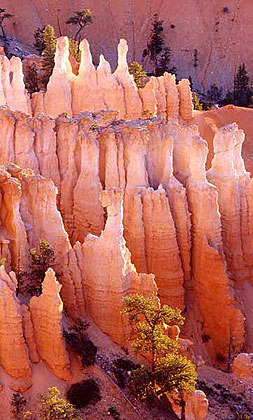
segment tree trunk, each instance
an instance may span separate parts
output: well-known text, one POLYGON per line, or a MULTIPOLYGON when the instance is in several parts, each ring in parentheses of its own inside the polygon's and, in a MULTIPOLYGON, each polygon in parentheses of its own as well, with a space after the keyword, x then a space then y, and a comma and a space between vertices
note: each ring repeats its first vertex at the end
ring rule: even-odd
POLYGON ((76 34, 75 35, 74 39, 77 40, 78 36, 82 30, 83 28, 83 26, 81 26, 78 30, 76 34))
POLYGON ((185 420, 185 406, 186 404, 183 398, 181 398, 180 405, 182 410, 181 413, 181 420, 185 420))
POLYGON ((3 26, 3 24, 0 25, 1 28, 3 37, 6 38, 6 36, 3 26))

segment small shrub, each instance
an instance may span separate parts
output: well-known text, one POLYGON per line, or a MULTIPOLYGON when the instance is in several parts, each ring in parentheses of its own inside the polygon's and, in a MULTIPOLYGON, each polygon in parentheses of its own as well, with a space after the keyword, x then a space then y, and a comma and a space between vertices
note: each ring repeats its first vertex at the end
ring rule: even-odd
POLYGON ((24 412, 27 404, 27 400, 19 393, 13 393, 11 401, 11 413, 13 414, 13 418, 19 420, 23 419, 24 412))
POLYGON ((154 116, 153 115, 149 109, 147 109, 143 111, 142 116, 144 119, 150 119, 154 116))
POLYGON ((93 380, 95 379, 88 379, 72 385, 71 386, 67 392, 67 398, 69 402, 79 409, 85 407, 90 404, 91 404, 95 405, 97 402, 101 400, 100 390, 98 384, 93 380))
POLYGON ((114 359, 112 370, 117 380, 118 384, 121 388, 125 388, 129 379, 128 372, 136 369, 141 366, 140 365, 136 365, 135 363, 128 359, 119 358, 115 360, 114 359))

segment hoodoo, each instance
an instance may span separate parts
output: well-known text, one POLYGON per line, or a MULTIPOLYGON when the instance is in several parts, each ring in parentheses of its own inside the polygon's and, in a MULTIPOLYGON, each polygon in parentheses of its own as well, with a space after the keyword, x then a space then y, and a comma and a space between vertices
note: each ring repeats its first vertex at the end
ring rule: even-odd
MULTIPOLYGON (((153 349, 142 347, 138 358, 130 349, 132 320, 139 333, 146 320, 152 325, 148 317, 154 308, 166 311, 178 308, 186 318, 181 341, 178 326, 162 324, 161 330, 155 325, 158 342, 166 332, 166 342, 179 346, 179 362, 185 355, 198 366, 201 389, 211 389, 205 383, 207 373, 226 381, 241 386, 237 377, 249 384, 252 377, 253 324, 252 306, 253 288, 253 184, 242 157, 242 146, 248 139, 235 121, 215 128, 211 165, 207 170, 208 143, 200 134, 204 123, 199 124, 193 106, 189 80, 183 79, 178 84, 175 76, 166 72, 160 77, 149 76, 144 87, 138 88, 129 70, 127 61, 128 45, 124 38, 118 44, 118 63, 115 72, 101 54, 98 67, 94 65, 88 41, 84 39, 80 44, 80 62, 78 70, 74 73, 70 62, 68 37, 62 35, 57 41, 54 65, 46 90, 28 95, 24 84, 21 61, 18 57, 0 57, 0 264, 0 365, 4 392, 0 394, 0 404, 7 419, 6 399, 10 389, 27 392, 29 403, 33 404, 36 395, 55 383, 65 392, 72 384, 96 373, 100 383, 114 382, 116 399, 125 399, 113 360, 117 357, 129 366, 128 376, 132 378, 127 355, 139 363, 154 363, 162 364, 168 355, 161 344, 160 354, 152 359, 153 349), (135 294, 152 297, 154 305, 140 325, 132 314, 128 317, 124 311, 126 297, 135 294), (37 289, 29 295, 26 289, 34 280, 38 282, 37 289), (41 239, 47 243, 46 251, 39 248, 41 239), (226 375, 215 368, 228 369, 226 375), (81 369, 95 363, 87 372, 81 369), (89 333, 96 345, 88 338, 89 333)), ((219 417, 208 417, 208 401, 202 390, 182 394, 179 384, 174 395, 168 394, 175 412, 186 419, 201 420, 219 417), (180 397, 181 405, 175 406, 175 400, 180 397)), ((106 412, 111 413, 111 401, 106 400, 106 412)), ((105 418, 101 410, 95 418, 105 418)), ((122 371, 120 367, 121 380, 127 381, 122 371)), ((122 417, 131 419, 130 412, 122 417)))

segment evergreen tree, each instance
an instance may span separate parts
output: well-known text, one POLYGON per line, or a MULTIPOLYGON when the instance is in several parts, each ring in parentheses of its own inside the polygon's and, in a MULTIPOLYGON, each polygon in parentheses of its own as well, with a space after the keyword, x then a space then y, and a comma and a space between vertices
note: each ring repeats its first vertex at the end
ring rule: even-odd
POLYGON ((234 97, 233 93, 229 90, 228 90, 224 98, 221 102, 222 105, 225 106, 229 104, 234 104, 234 97))
POLYGON ((234 81, 234 101, 235 105, 240 106, 248 107, 250 105, 251 99, 251 92, 249 84, 249 79, 246 68, 245 64, 243 63, 244 64, 240 65, 235 76, 234 81))
POLYGON ((45 26, 41 27, 43 28, 37 28, 33 35, 35 40, 34 44, 33 44, 36 49, 39 53, 41 55, 46 46, 44 40, 43 35, 45 28, 45 26))
POLYGON ((129 73, 133 75, 135 82, 138 88, 143 88, 146 84, 148 80, 147 77, 147 73, 143 70, 143 66, 137 62, 135 61, 129 65, 129 73))
POLYGON ((223 89, 222 87, 219 88, 215 85, 217 84, 212 84, 210 88, 210 89, 207 90, 207 99, 212 102, 215 103, 219 103, 220 99, 221 100, 223 89))
POLYGON ((143 52, 143 58, 149 57, 150 61, 154 63, 154 70, 155 76, 161 76, 165 71, 176 74, 176 68, 170 68, 171 54, 171 50, 169 46, 165 46, 163 31, 164 31, 163 26, 163 20, 158 20, 158 15, 156 12, 153 17, 152 24, 151 32, 149 40, 147 44, 147 48, 143 52))
POLYGON ((43 31, 43 34, 42 34, 45 47, 42 54, 42 69, 44 70, 44 74, 43 81, 45 86, 46 86, 52 73, 54 66, 54 58, 56 50, 56 39, 54 29, 51 25, 47 25, 43 31))
POLYGON ((31 94, 35 92, 38 92, 39 90, 38 72, 35 63, 32 63, 25 74, 24 79, 25 86, 29 93, 31 94))
POLYGON ((85 10, 75 12, 74 15, 75 16, 70 17, 66 22, 66 24, 70 24, 78 26, 78 29, 75 35, 74 39, 78 41, 78 37, 81 32, 88 24, 93 23, 93 17, 91 13, 90 9, 83 9, 85 10))

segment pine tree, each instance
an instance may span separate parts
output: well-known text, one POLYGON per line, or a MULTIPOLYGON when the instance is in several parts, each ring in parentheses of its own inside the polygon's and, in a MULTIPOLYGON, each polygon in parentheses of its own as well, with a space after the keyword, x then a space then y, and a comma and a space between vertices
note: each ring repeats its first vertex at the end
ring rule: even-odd
POLYGON ((77 25, 78 27, 78 29, 75 35, 74 39, 78 41, 78 37, 81 32, 88 24, 93 23, 93 17, 91 13, 90 9, 83 9, 85 10, 75 12, 74 15, 67 20, 66 23, 67 24, 77 25))
MULTIPOLYGON (((145 399, 150 395, 161 396, 166 396, 166 392, 178 391, 181 398, 182 409, 184 405, 184 403, 182 395, 183 391, 190 392, 194 390, 197 376, 194 365, 185 357, 179 354, 177 342, 169 337, 165 332, 165 325, 181 325, 184 320, 179 309, 175 309, 171 308, 166 305, 160 306, 154 296, 147 298, 138 294, 123 298, 125 306, 124 313, 128 314, 133 333, 132 344, 136 350, 148 355, 151 359, 151 370, 143 365, 132 371, 130 382, 130 387, 138 398, 145 399)), ((182 410, 182 419, 184 415, 182 410)))
POLYGON ((249 79, 246 68, 245 63, 241 64, 243 65, 240 65, 235 76, 234 81, 234 101, 235 105, 240 106, 248 107, 250 105, 251 99, 251 92, 249 84, 249 79))
POLYGON ((147 54, 149 56, 151 61, 152 61, 156 64, 157 57, 160 52, 162 51, 164 43, 164 39, 162 35, 164 29, 163 28, 163 20, 158 20, 158 15, 156 12, 153 17, 152 23, 152 27, 149 41, 147 44, 147 49, 143 50, 143 54, 144 58, 147 54))
POLYGON ((222 95, 223 89, 221 86, 220 88, 215 85, 217 84, 213 84, 209 87, 211 88, 207 90, 207 100, 208 100, 213 103, 219 103, 219 100, 220 102, 222 95))
POLYGON ((143 66, 137 62, 135 61, 129 65, 129 73, 133 75, 136 85, 139 88, 143 88, 146 84, 148 79, 147 78, 147 73, 143 70, 143 66))
POLYGON ((45 86, 46 86, 52 73, 54 66, 54 58, 56 50, 56 39, 54 29, 51 25, 47 25, 44 30, 43 33, 43 40, 45 45, 45 49, 43 50, 42 57, 42 69, 44 70, 44 74, 43 81, 45 86))
POLYGON ((149 57, 150 61, 154 63, 154 70, 155 76, 161 76, 166 71, 175 74, 176 72, 176 67, 170 68, 171 55, 172 56, 170 47, 165 45, 163 33, 164 29, 163 28, 163 20, 158 20, 158 15, 156 12, 153 17, 152 24, 151 32, 149 40, 147 44, 147 48, 143 52, 143 58, 149 57))

